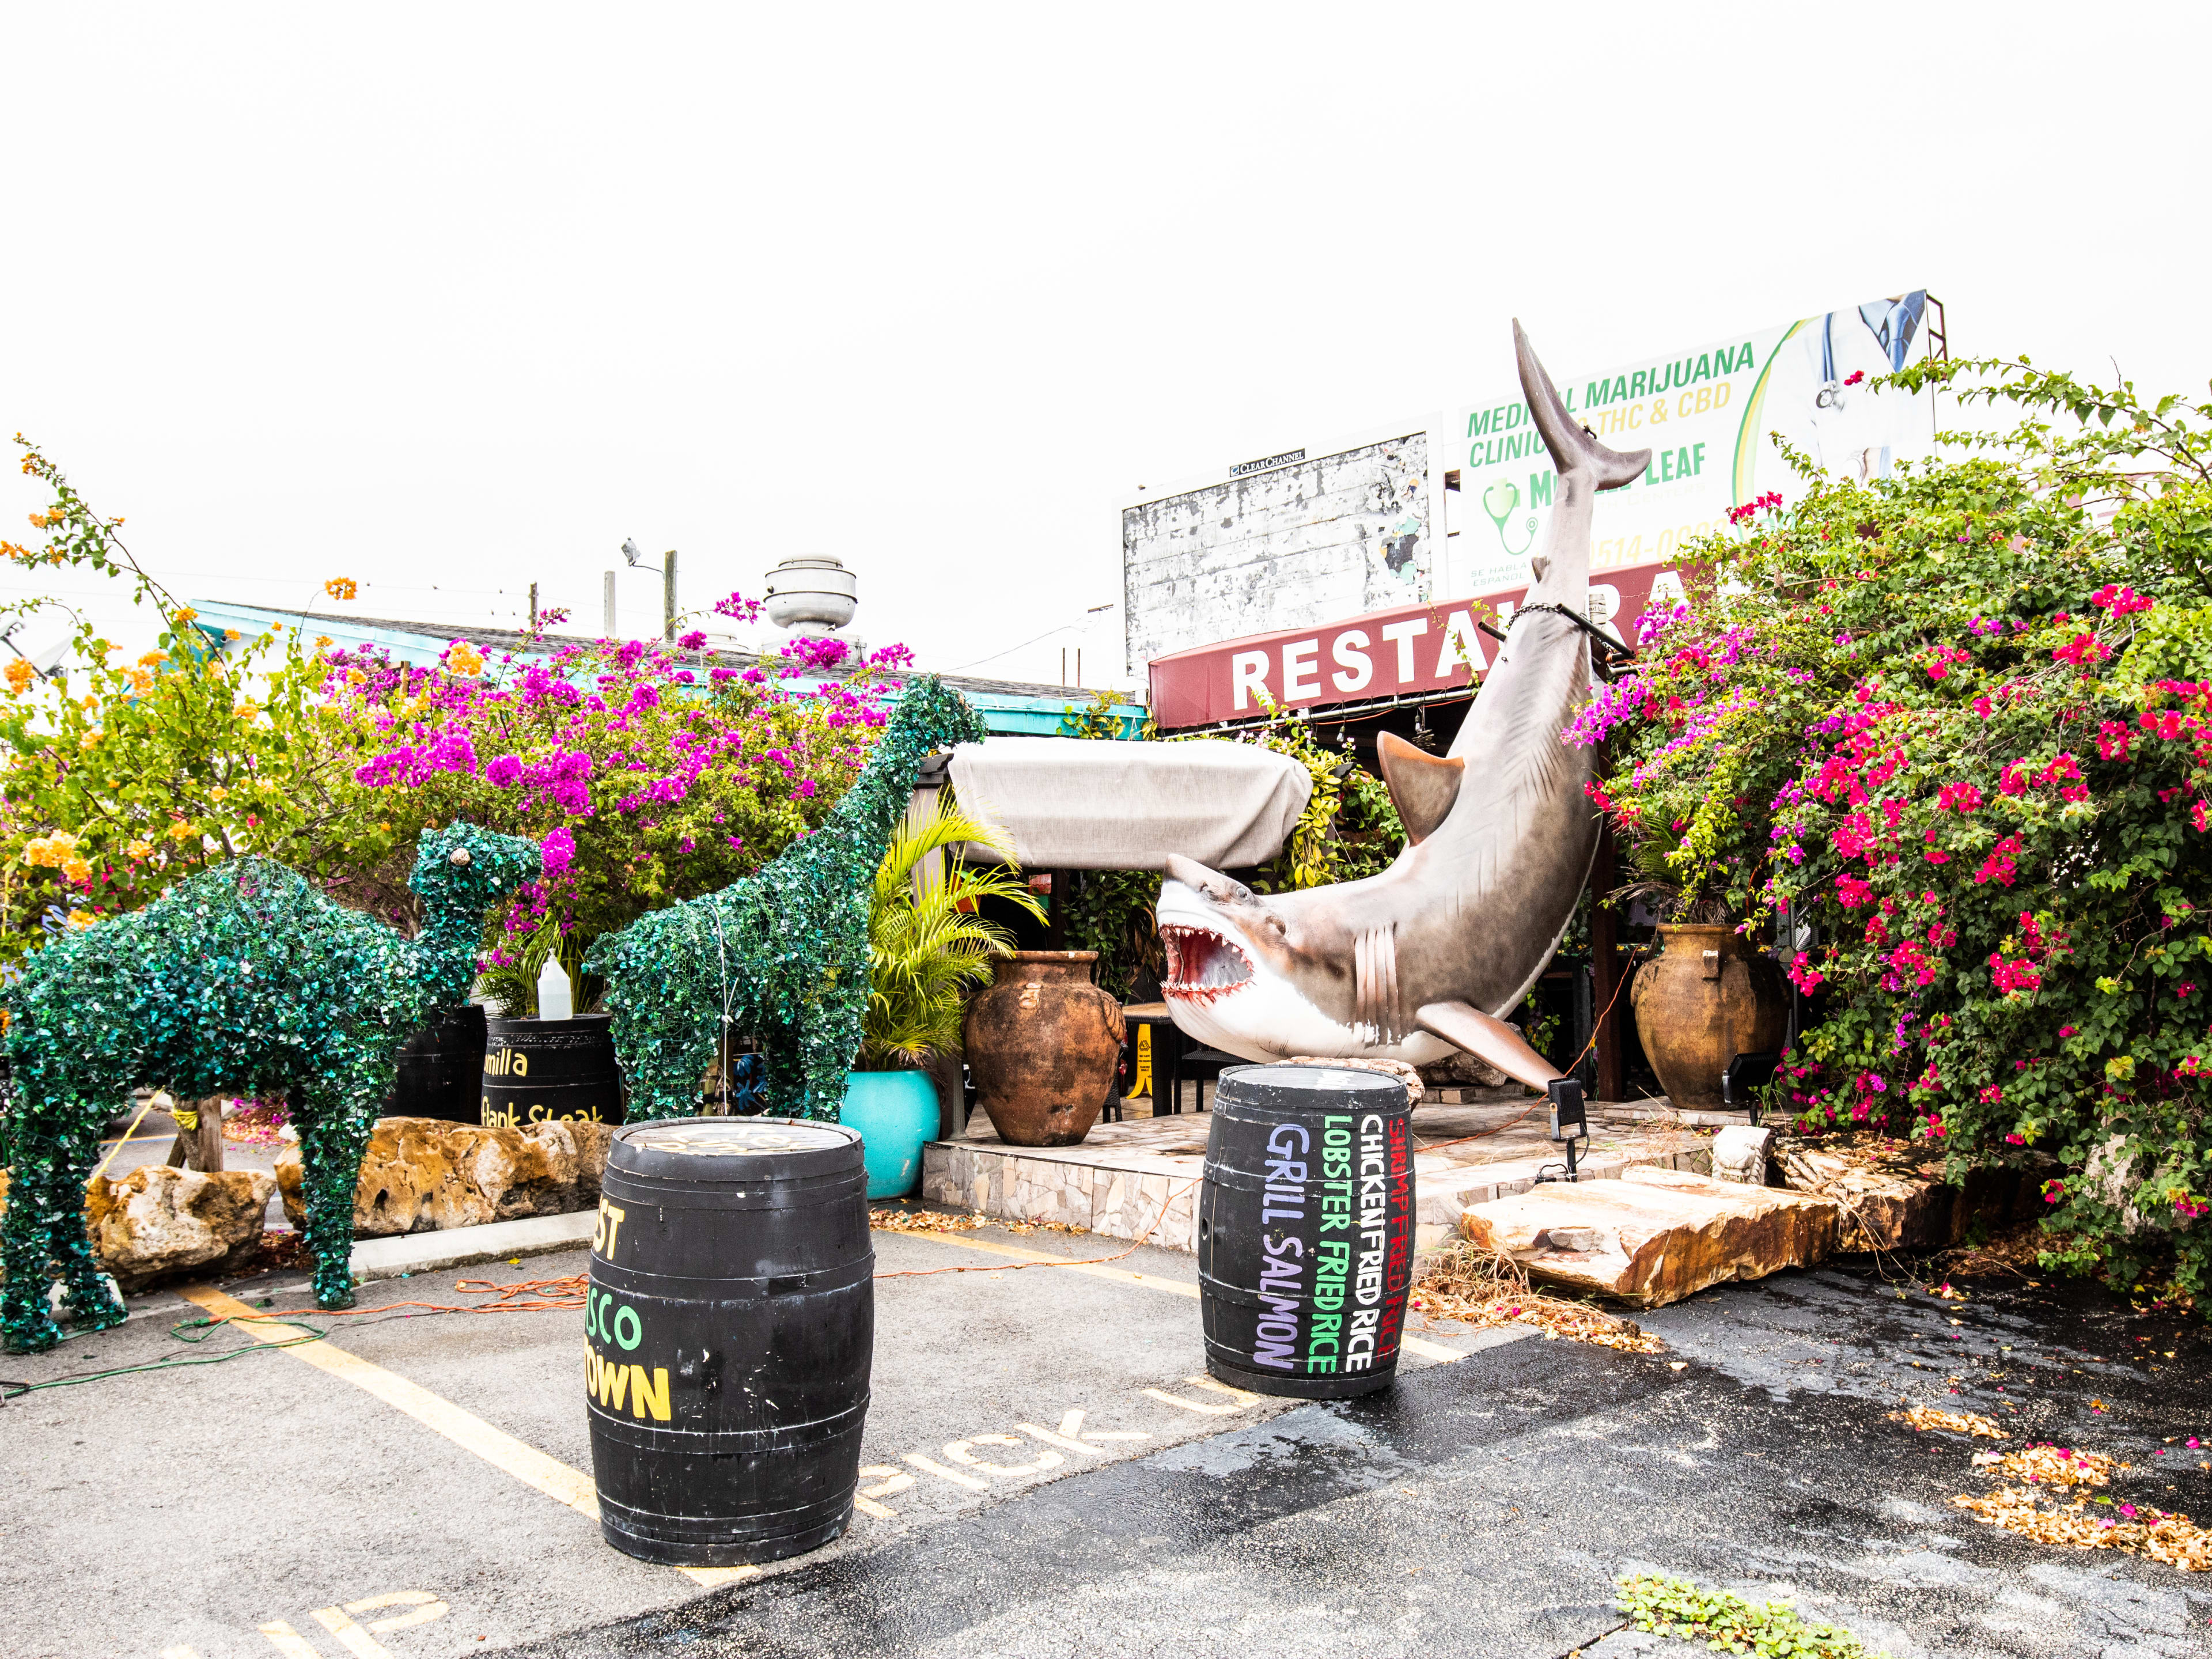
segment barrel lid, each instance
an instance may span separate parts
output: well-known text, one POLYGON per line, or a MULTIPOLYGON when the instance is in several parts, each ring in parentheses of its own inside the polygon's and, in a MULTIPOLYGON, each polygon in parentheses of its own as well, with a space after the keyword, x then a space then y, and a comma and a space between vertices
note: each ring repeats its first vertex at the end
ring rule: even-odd
POLYGON ((862 1137, 853 1128, 813 1121, 760 1117, 692 1117, 660 1120, 627 1126, 617 1132, 610 1150, 610 1166, 632 1173, 682 1182, 709 1182, 829 1171, 860 1163, 862 1137))
POLYGON ((1251 1065, 1224 1070, 1221 1081, 1225 1083, 1233 1077, 1240 1083, 1257 1087, 1338 1093, 1370 1090, 1381 1093, 1404 1092, 1404 1084, 1384 1073, 1358 1068, 1330 1066, 1324 1064, 1276 1064, 1251 1065))
POLYGON ((1222 1072, 1216 1091, 1217 1110, 1232 1110, 1240 1105, 1266 1111, 1301 1111, 1329 1109, 1389 1110, 1407 1109, 1410 1100, 1405 1085, 1395 1078, 1379 1072, 1312 1063, 1269 1063, 1226 1068, 1222 1072))

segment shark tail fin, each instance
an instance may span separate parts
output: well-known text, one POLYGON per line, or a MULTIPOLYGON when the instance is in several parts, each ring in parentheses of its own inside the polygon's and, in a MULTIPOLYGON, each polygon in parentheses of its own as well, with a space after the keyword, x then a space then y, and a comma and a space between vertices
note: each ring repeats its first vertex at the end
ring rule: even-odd
POLYGON ((1584 476, 1597 490, 1616 489, 1633 482, 1648 469, 1652 453, 1648 449, 1630 453, 1615 452, 1598 442, 1567 408, 1537 357, 1525 332, 1516 319, 1513 329, 1518 372, 1534 421, 1561 477, 1584 476))
POLYGON ((1425 1005, 1415 1014, 1415 1024, 1538 1091, 1564 1075, 1536 1053, 1512 1026, 1460 1000, 1425 1005))

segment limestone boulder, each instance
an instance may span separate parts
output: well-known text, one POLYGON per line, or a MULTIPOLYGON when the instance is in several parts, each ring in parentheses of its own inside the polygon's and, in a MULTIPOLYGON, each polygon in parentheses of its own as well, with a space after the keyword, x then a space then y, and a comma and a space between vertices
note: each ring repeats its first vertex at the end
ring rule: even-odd
POLYGON ((1537 1280, 1602 1293, 1645 1308, 1667 1305, 1717 1282, 1760 1278, 1784 1268, 1813 1265, 1833 1250, 1838 1231, 1838 1206, 1824 1199, 1659 1167, 1637 1167, 1616 1180, 1548 1183, 1465 1210, 1461 1231, 1475 1245, 1509 1255, 1537 1280))
POLYGON ((127 1293, 161 1279, 189 1271, 219 1274, 238 1268, 252 1256, 264 1232, 265 1209, 277 1183, 266 1173, 242 1170, 208 1173, 151 1164, 133 1170, 117 1181, 97 1176, 87 1188, 86 1224, 99 1261, 127 1293))
MULTIPOLYGON (((566 1212, 595 1206, 613 1126, 568 1121, 540 1122, 524 1128, 482 1127, 433 1119, 393 1117, 378 1121, 364 1156, 353 1204, 356 1234, 379 1237, 469 1226, 529 1216, 566 1212)), ((296 1146, 281 1155, 276 1172, 287 1213, 296 1226, 304 1224, 301 1161, 296 1146)))
POLYGON ((1510 1081, 1504 1073, 1472 1055, 1456 1051, 1441 1060, 1419 1067, 1418 1075, 1430 1088, 1467 1087, 1498 1088, 1506 1086, 1510 1081))
POLYGON ((2040 1173, 1995 1166, 1970 1170, 1959 1183, 1946 1180, 1941 1152, 1887 1143, 1839 1143, 1831 1146, 1792 1145, 1777 1149, 1783 1182, 1791 1189, 1827 1197, 1836 1201, 1842 1218, 1840 1248, 1853 1251, 1946 1249, 1960 1242, 1976 1224, 1996 1226, 2042 1213, 2040 1173))

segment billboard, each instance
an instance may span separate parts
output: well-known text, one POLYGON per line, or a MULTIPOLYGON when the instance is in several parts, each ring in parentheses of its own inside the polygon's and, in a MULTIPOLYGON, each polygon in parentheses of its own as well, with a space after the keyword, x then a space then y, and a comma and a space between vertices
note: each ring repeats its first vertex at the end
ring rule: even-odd
MULTIPOLYGON (((1777 433, 1826 471, 1865 480, 1886 475, 1897 460, 1929 453, 1935 417, 1929 397, 1867 391, 1863 380, 1898 368, 1927 349, 1925 290, 1917 290, 1764 329, 1744 331, 1695 348, 1592 373, 1554 377, 1569 408, 1609 447, 1652 450, 1651 467, 1638 483, 1599 495, 1595 507, 1592 574, 1669 562, 1684 542, 1724 525, 1726 509, 1772 490, 1792 499, 1801 488, 1769 434, 1777 433)), ((1444 417, 1437 435, 1445 480, 1449 556, 1443 592, 1481 596, 1524 586, 1552 505, 1555 474, 1516 387, 1512 396, 1455 410, 1444 417)))

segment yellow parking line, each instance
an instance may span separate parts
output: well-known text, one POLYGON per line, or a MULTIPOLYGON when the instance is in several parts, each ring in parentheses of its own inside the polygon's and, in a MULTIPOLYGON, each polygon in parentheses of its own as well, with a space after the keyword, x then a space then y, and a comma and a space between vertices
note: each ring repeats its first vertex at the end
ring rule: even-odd
MULTIPOLYGON (((295 1327, 274 1323, 250 1306, 210 1286, 198 1284, 180 1290, 183 1298, 234 1322, 237 1328, 263 1344, 283 1345, 281 1352, 347 1382, 399 1410, 496 1468, 596 1522, 599 1516, 592 1478, 530 1446, 410 1381, 320 1339, 298 1342, 295 1327)), ((757 1573, 757 1566, 684 1567, 677 1569, 703 1584, 720 1584, 757 1573)))
MULTIPOLYGON (((932 1232, 917 1232, 901 1235, 997 1255, 1027 1262, 1064 1262, 1073 1271, 1197 1299, 1200 1295, 1200 1287, 1195 1284, 1156 1275, 1141 1274, 1099 1263, 1075 1262, 1046 1253, 957 1235, 932 1232)), ((1447 1346, 1406 1334, 1400 1339, 1402 1351, 1436 1362, 1456 1361, 1467 1356, 1447 1346)))

